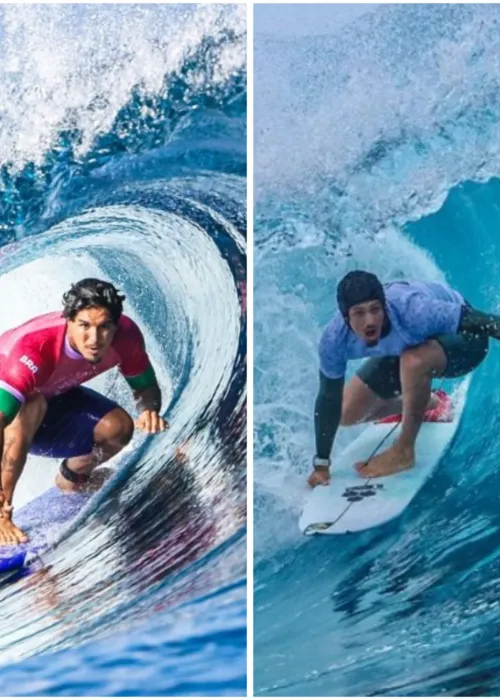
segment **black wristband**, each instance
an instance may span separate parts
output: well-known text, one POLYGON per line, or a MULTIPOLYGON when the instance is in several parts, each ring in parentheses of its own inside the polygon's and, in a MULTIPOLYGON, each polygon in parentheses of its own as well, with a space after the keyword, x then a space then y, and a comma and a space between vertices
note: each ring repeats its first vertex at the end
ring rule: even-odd
POLYGON ((69 481, 75 484, 81 484, 86 483, 89 479, 91 475, 81 473, 77 473, 71 470, 67 465, 65 460, 63 460, 60 465, 60 472, 63 477, 69 481))

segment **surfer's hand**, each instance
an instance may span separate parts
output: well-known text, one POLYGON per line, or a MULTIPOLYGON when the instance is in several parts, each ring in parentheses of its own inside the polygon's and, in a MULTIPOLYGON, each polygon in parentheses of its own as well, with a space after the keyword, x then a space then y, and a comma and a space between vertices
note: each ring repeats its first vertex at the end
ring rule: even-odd
POLYGON ((167 422, 154 410, 145 410, 140 415, 136 421, 135 426, 140 430, 147 433, 156 433, 165 431, 169 427, 167 422))
POLYGON ((330 475, 328 467, 316 467, 311 474, 308 479, 308 484, 312 487, 319 485, 325 485, 329 484, 330 480, 330 475))
POLYGON ((28 538, 26 534, 18 528, 12 521, 12 508, 5 505, 1 511, 0 509, 0 545, 14 545, 27 542, 28 538))

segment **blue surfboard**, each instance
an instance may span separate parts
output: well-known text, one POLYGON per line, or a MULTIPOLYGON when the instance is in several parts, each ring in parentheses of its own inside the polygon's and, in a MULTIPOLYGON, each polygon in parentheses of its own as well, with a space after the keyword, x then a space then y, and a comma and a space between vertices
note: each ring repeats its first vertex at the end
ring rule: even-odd
POLYGON ((8 572, 29 567, 41 554, 49 549, 54 541, 59 537, 94 494, 90 493, 65 493, 54 487, 48 490, 16 511, 14 519, 16 525, 28 535, 29 541, 23 544, 12 546, 0 546, 0 573, 8 572))

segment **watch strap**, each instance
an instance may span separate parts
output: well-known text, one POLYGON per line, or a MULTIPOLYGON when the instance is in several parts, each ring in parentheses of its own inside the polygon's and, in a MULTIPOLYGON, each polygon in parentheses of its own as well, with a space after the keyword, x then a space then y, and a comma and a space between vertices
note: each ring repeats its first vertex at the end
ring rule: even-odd
POLYGON ((317 456, 316 455, 313 459, 313 467, 316 468, 329 468, 330 466, 330 459, 326 458, 321 458, 317 456))

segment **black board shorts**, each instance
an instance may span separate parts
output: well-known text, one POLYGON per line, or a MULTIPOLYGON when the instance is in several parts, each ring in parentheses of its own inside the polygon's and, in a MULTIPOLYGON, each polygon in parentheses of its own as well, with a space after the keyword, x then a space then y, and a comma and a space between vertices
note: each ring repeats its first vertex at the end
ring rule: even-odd
MULTIPOLYGON (((488 337, 463 333, 439 335, 433 338, 442 346, 447 359, 447 364, 444 372, 441 376, 447 378, 453 378, 463 376, 474 370, 486 357, 488 350, 488 337)), ((401 394, 400 367, 400 357, 388 356, 389 357, 371 358, 365 362, 357 372, 357 376, 379 397, 383 399, 391 399, 401 394)))

